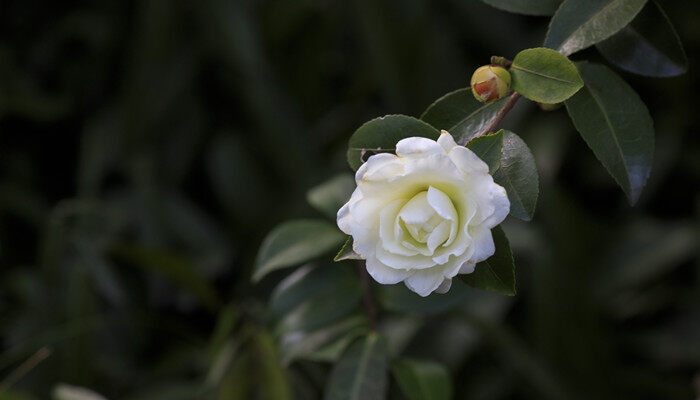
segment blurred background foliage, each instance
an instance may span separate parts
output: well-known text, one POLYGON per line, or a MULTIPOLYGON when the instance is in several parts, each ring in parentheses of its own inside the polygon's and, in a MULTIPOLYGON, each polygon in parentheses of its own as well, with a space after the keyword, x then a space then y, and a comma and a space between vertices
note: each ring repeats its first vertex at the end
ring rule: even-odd
MULTIPOLYGON (((97 2, 2 2, 0 13, 0 399, 64 398, 72 386, 86 387, 111 399, 319 399, 338 351, 367 329, 363 315, 356 315, 359 298, 356 273, 350 266, 304 267, 290 276, 280 270, 254 285, 249 277, 263 235, 286 218, 320 217, 305 201, 308 189, 348 169, 345 159, 346 140, 363 121, 392 112, 418 116, 437 96, 466 85, 471 72, 495 54, 510 57, 523 48, 541 45, 548 18, 511 15, 474 0, 295 0, 109 1, 97 2), (344 340, 322 348, 301 334, 339 319, 344 340), (301 302, 299 292, 317 299, 301 302)), ((508 220, 504 226, 515 252, 519 294, 512 298, 455 285, 448 296, 423 301, 399 287, 375 288, 390 353, 441 363, 449 368, 456 399, 692 399, 700 389, 700 267, 698 259, 700 157, 697 58, 700 48, 699 1, 666 1, 661 3, 679 32, 690 61, 690 72, 677 78, 649 79, 617 71, 636 89, 651 111, 656 127, 656 152, 652 175, 638 205, 633 208, 573 129, 563 110, 545 113, 532 103, 520 101, 503 126, 519 133, 533 149, 541 176, 540 200, 533 223, 508 220)), ((602 60, 594 48, 572 58, 602 60)), ((401 398, 392 379, 390 398, 401 398)))

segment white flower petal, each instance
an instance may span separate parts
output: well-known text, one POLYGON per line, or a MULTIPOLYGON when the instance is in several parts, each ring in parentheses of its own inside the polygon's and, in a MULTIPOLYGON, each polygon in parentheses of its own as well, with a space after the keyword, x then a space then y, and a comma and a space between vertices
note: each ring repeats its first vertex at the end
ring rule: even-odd
POLYGON ((420 156, 428 154, 444 152, 441 146, 435 141, 427 138, 419 137, 411 137, 400 140, 397 144, 396 149, 396 154, 400 157, 420 156))
POLYGON ((465 147, 458 146, 449 151, 449 157, 456 166, 462 171, 467 174, 488 174, 488 165, 483 161, 473 152, 465 147))
POLYGON ((445 278, 438 288, 435 291, 436 293, 443 294, 447 293, 451 287, 452 279, 445 278))
POLYGON ((435 263, 429 256, 425 256, 420 254, 412 256, 405 256, 391 253, 384 249, 381 243, 377 243, 376 250, 376 258, 382 263, 388 267, 395 269, 415 270, 429 268, 435 265, 435 263))
POLYGON ((484 261, 495 253, 495 246, 491 231, 484 227, 473 228, 472 235, 472 243, 473 253, 470 258, 470 261, 475 263, 484 261))
POLYGON ((418 254, 418 251, 409 249, 402 245, 399 239, 402 233, 401 229, 398 223, 398 213, 402 206, 406 203, 406 199, 397 199, 384 207, 380 213, 380 225, 379 234, 382 246, 386 250, 397 255, 412 256, 418 254))
POLYGON ((466 262, 460 267, 459 274, 469 274, 473 272, 476 266, 476 264, 472 262, 466 262))
POLYGON ((422 224, 428 221, 435 213, 435 211, 428 202, 427 197, 427 192, 421 192, 409 200, 402 208, 399 213, 399 217, 407 224, 422 224))
POLYGON ((455 147, 457 147, 457 143, 455 141, 453 137, 448 131, 444 130, 442 130, 440 136, 437 141, 445 151, 445 152, 449 152, 451 150, 455 147))
POLYGON ((444 280, 441 268, 437 267, 431 268, 412 272, 412 275, 405 279, 405 285, 411 290, 423 297, 427 296, 438 288, 444 280))
POLYGON ((393 269, 383 264, 377 259, 374 257, 369 257, 366 261, 366 268, 371 277, 380 284, 395 284, 405 280, 411 273, 410 271, 393 269))
POLYGON ((427 245, 431 255, 432 255, 437 247, 446 242, 450 235, 451 226, 456 225, 456 222, 452 222, 445 220, 436 227, 433 231, 428 238, 427 245))
POLYGON ((438 189, 431 186, 427 190, 426 199, 429 204, 442 218, 454 221, 458 221, 458 215, 453 203, 447 195, 438 189))

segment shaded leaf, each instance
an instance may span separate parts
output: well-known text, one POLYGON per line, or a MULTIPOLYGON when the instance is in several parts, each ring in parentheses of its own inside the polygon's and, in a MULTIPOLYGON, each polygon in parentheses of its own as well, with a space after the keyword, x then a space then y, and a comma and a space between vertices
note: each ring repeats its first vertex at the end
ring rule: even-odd
POLYGON ((495 253, 486 260, 477 264, 475 270, 470 274, 458 276, 468 285, 480 289, 493 291, 507 295, 516 295, 515 278, 515 267, 512 254, 508 240, 501 227, 497 226, 491 230, 495 245, 495 253))
POLYGON ((572 96, 583 86, 583 82, 573 63, 565 56, 553 50, 545 48, 533 48, 521 51, 516 56, 510 69, 513 90, 531 100, 543 103, 552 104, 561 102, 572 96))
POLYGON ((311 189, 307 194, 307 199, 310 204, 325 215, 335 220, 338 211, 349 199, 356 185, 352 175, 346 174, 341 174, 311 189))
POLYGON ((325 390, 324 400, 383 400, 386 392, 387 382, 387 356, 385 343, 375 332, 351 345, 334 367, 325 390))
POLYGON ((495 133, 483 136, 470 140, 466 147, 473 151, 481 159, 489 166, 489 173, 493 174, 493 173, 500 165, 501 154, 503 143, 503 129, 495 133))
POLYGON ((508 98, 501 99, 487 104, 478 102, 473 96, 470 88, 464 88, 449 93, 440 98, 430 105, 422 115, 420 119, 440 130, 447 130, 455 139, 458 144, 464 145, 475 135, 482 131, 496 116, 508 98))
POLYGON ((252 281, 258 281, 271 271, 303 263, 333 250, 343 242, 345 235, 338 230, 336 226, 324 220, 296 220, 285 222, 272 230, 264 240, 257 257, 252 281))
POLYGON ((317 267, 305 266, 300 268, 281 282, 274 290, 269 307, 273 313, 280 321, 278 330, 283 333, 312 331, 347 315, 355 309, 359 303, 361 294, 360 284, 354 271, 346 266, 329 264, 325 264, 317 267))
POLYGON ((363 162, 372 155, 385 152, 394 152, 397 142, 404 138, 413 137, 424 137, 437 140, 440 134, 440 132, 423 121, 404 115, 387 115, 387 116, 376 118, 367 122, 355 131, 350 140, 347 154, 348 162, 353 170, 357 170, 363 162))
POLYGON ((577 130, 597 157, 625 192, 631 204, 636 202, 645 184, 650 172, 654 149, 654 139, 653 122, 645 105, 631 87, 612 71, 604 66, 591 63, 577 63, 586 85, 578 94, 565 102, 567 110, 577 130))
POLYGON ((558 9, 551 21, 544 44, 548 48, 554 49, 567 56, 597 43, 611 36, 631 22, 635 16, 642 8, 647 0, 566 0, 558 9))
POLYGON ((62 383, 55 386, 52 392, 52 396, 54 400, 106 400, 106 398, 99 394, 89 389, 62 383))
POLYGON ((483 2, 496 8, 515 13, 528 15, 545 16, 553 15, 563 0, 482 0, 483 2))
POLYGON ((462 283, 457 280, 453 280, 450 290, 444 294, 437 294, 425 297, 420 296, 403 285, 380 285, 377 289, 377 300, 386 310, 412 314, 434 314, 446 311, 462 303, 468 294, 468 288, 462 283))
POLYGON ((658 77, 668 77, 683 74, 688 69, 688 62, 679 37, 669 19, 656 0, 648 2, 631 23, 614 35, 596 45, 601 54, 609 61, 622 69, 642 75, 658 77))
POLYGON ((355 315, 333 324, 321 328, 307 334, 302 334, 295 332, 283 335, 280 344, 283 362, 287 364, 296 359, 304 359, 318 361, 336 361, 349 344, 359 337, 365 335, 368 329, 366 319, 363 315, 355 315))
POLYGON ((118 258, 137 267, 155 271, 163 275, 183 288, 195 295, 204 305, 213 310, 219 307, 220 301, 216 290, 205 278, 202 274, 195 266, 190 259, 168 251, 164 250, 133 245, 121 245, 113 249, 113 254, 118 258))
POLYGON ((391 370, 406 398, 410 400, 448 400, 452 399, 453 392, 452 383, 448 371, 440 364, 428 361, 423 361, 408 359, 399 359, 393 363, 391 370))
POLYGON ((334 261, 353 260, 358 260, 362 259, 360 255, 355 252, 353 248, 353 240, 352 236, 348 236, 348 238, 334 258, 334 261))
POLYGON ((504 131, 502 154, 499 168, 493 175, 494 181, 505 188, 510 202, 510 214, 523 220, 530 221, 535 212, 539 190, 539 179, 534 157, 525 142, 517 135, 509 131, 504 131))

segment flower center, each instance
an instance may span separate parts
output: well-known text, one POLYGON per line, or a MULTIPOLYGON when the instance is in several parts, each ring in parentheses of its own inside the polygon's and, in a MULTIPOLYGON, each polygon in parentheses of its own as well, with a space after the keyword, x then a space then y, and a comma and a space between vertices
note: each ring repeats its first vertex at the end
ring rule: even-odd
POLYGON ((454 207, 449 199, 443 192, 432 187, 428 190, 420 192, 403 205, 398 213, 396 222, 401 229, 399 240, 404 246, 412 250, 428 255, 432 254, 438 246, 445 244, 454 236, 458 219, 454 207))

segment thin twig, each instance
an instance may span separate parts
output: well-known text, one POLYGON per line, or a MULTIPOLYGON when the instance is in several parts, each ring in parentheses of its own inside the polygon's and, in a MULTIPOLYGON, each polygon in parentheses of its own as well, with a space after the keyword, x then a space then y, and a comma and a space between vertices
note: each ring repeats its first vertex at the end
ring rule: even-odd
POLYGON ((360 276, 360 280, 362 292, 362 299, 364 308, 368 318, 369 325, 371 330, 376 330, 376 310, 370 289, 369 284, 368 274, 365 266, 363 261, 358 261, 357 264, 358 271, 360 276))
POLYGON ((476 138, 487 134, 495 129, 496 127, 510 110, 511 110, 517 100, 520 98, 520 93, 514 92, 509 99, 497 114, 496 116, 486 128, 472 138, 476 138))
POLYGON ((508 68, 512 65, 512 61, 500 56, 492 56, 490 60, 491 64, 494 65, 499 65, 508 68))
POLYGON ((52 351, 49 347, 42 347, 14 370, 4 379, 0 383, 0 393, 3 393, 23 377, 40 363, 51 355, 52 351))

